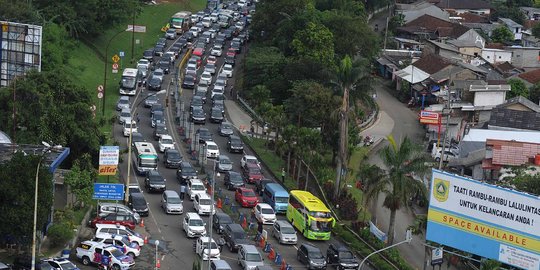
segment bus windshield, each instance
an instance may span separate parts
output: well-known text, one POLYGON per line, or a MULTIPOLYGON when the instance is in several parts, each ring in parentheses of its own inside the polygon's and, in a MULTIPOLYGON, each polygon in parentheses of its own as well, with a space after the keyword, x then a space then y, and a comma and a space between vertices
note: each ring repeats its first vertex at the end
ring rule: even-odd
POLYGON ((288 203, 288 198, 286 197, 275 197, 275 202, 278 203, 288 203))
POLYGON ((134 77, 122 77, 122 81, 121 82, 122 88, 127 89, 134 89, 136 86, 136 78, 134 77))
POLYGON ((310 229, 311 231, 318 232, 330 232, 332 228, 332 221, 323 221, 311 220, 310 229))
POLYGON ((309 215, 316 218, 330 218, 331 216, 330 212, 321 212, 315 211, 311 211, 310 210, 309 215))

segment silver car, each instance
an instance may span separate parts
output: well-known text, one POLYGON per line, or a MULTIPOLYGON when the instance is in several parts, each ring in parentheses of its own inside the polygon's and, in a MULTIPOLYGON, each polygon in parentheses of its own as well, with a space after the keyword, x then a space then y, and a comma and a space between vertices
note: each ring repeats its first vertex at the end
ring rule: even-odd
POLYGON ((232 170, 233 168, 233 163, 228 156, 224 155, 220 155, 217 159, 217 168, 219 172, 223 172, 232 170))
POLYGON ((131 104, 130 103, 129 96, 121 96, 117 102, 116 109, 117 111, 121 111, 123 109, 129 109, 131 104))
POLYGON ((133 216, 137 223, 139 223, 141 219, 140 215, 138 213, 134 212, 127 206, 122 204, 114 203, 100 203, 98 206, 98 211, 100 214, 103 213, 125 213, 129 214, 133 216))
POLYGON ((130 109, 128 108, 124 109, 122 109, 122 110, 119 114, 119 123, 123 125, 123 123, 128 122, 128 123, 131 122, 132 118, 130 109))
POLYGON ((253 245, 240 245, 240 247, 238 253, 238 261, 243 270, 255 270, 257 266, 261 266, 265 264, 264 263, 262 257, 255 246, 253 245))
POLYGON ((292 225, 288 222, 283 220, 277 220, 273 225, 272 235, 278 240, 280 244, 296 244, 297 242, 297 235, 295 230, 292 225))

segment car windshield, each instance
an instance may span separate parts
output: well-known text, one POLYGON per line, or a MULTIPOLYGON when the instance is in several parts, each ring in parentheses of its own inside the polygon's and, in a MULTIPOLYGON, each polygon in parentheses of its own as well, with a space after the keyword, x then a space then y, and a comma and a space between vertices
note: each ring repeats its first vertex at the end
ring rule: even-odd
POLYGON ((137 125, 134 123, 126 123, 125 122, 124 127, 128 129, 132 128, 135 129, 137 128, 137 125))
POLYGON ((243 193, 242 193, 244 197, 256 197, 255 193, 252 191, 250 190, 246 190, 248 191, 243 191, 243 193))
POLYGON ((168 203, 173 204, 180 204, 181 202, 180 198, 178 197, 169 197, 168 199, 168 203))
POLYGON ((239 174, 238 174, 234 173, 236 174, 231 174, 230 177, 231 182, 243 182, 242 176, 239 174))
POLYGON ((189 225, 192 226, 204 226, 204 222, 200 219, 192 219, 189 221, 189 225))
POLYGON ((261 211, 262 214, 274 214, 274 213, 273 209, 269 208, 262 208, 261 211))
POLYGON ((129 245, 131 244, 128 238, 126 237, 122 237, 120 241, 125 245, 127 246, 131 246, 129 245))
POLYGON ((135 207, 145 207, 146 205, 146 204, 145 200, 141 200, 143 199, 139 200, 133 200, 133 202, 132 202, 135 207))
POLYGON ((168 152, 168 158, 171 159, 180 159, 181 157, 179 153, 175 151, 172 151, 168 152))
POLYGON ((293 227, 281 227, 281 232, 284 234, 295 234, 295 231, 293 227))
POLYGON ((232 129, 232 126, 229 124, 225 124, 225 123, 221 125, 221 128, 224 129, 232 129))
POLYGON ((278 203, 288 203, 288 198, 286 197, 275 197, 275 202, 278 203))
POLYGON ((212 150, 218 150, 218 146, 217 145, 209 144, 207 145, 207 149, 212 150))
POLYGON ((205 189, 204 185, 200 184, 193 184, 191 188, 193 190, 200 190, 198 191, 202 190, 206 190, 205 189))
POLYGON ((223 216, 219 218, 219 223, 222 224, 230 224, 232 223, 232 219, 230 217, 226 216, 223 216))
POLYGON ((233 235, 235 239, 244 239, 245 237, 245 233, 242 231, 236 231, 238 232, 233 232, 233 235))
POLYGON ((261 174, 261 172, 259 168, 252 167, 250 168, 249 169, 249 173, 252 174, 261 174))
POLYGON ((254 164, 258 164, 258 160, 256 159, 247 159, 246 162, 249 163, 254 164))
POLYGON ((220 164, 232 164, 232 162, 228 159, 220 159, 220 164))
POLYGON ((246 256, 246 261, 255 262, 261 262, 262 260, 261 256, 259 255, 261 254, 255 253, 247 253, 246 256))
POLYGON ((173 140, 171 139, 162 139, 162 144, 173 144, 173 140))
POLYGON ((211 200, 209 199, 200 199, 200 205, 211 205, 211 200))
POLYGON ((350 259, 354 258, 353 254, 351 252, 347 251, 341 251, 343 252, 339 252, 339 257, 343 259, 350 259))
POLYGON ((309 252, 309 257, 315 259, 320 259, 324 258, 321 252, 317 251, 313 251, 309 252))
POLYGON ((119 102, 119 104, 123 104, 124 105, 129 103, 129 100, 124 99, 120 99, 119 102))
POLYGON ((121 114, 121 117, 130 117, 131 113, 130 115, 130 112, 121 112, 120 116, 121 114))
POLYGON ((124 256, 124 252, 123 254, 121 251, 117 249, 112 249, 114 250, 110 250, 111 254, 115 257, 118 258, 124 256))
MULTIPOLYGON (((210 249, 218 249, 218 247, 216 243, 214 242, 210 242, 210 249)), ((204 249, 208 249, 209 242, 204 242, 203 245, 206 248, 204 249)))
POLYGON ((66 262, 61 264, 61 269, 65 270, 69 270, 78 269, 73 263, 69 262, 66 262))
POLYGON ((193 167, 184 167, 182 170, 183 173, 195 173, 195 171, 193 167))

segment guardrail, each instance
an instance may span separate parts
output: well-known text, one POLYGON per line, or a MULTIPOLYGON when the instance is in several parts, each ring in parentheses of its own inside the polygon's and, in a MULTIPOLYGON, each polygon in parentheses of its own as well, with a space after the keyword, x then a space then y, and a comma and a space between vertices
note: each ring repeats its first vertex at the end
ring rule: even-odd
POLYGON ((237 96, 237 99, 239 103, 248 113, 251 117, 255 119, 258 123, 263 124, 265 123, 264 119, 255 112, 244 99, 239 96, 237 96))

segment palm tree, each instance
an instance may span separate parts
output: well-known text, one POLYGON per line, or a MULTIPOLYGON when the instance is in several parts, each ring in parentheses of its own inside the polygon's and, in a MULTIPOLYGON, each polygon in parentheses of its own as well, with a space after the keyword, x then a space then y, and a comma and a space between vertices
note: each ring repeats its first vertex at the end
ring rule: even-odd
POLYGON ((388 238, 388 245, 392 245, 394 238, 394 232, 396 213, 402 206, 409 207, 408 203, 411 198, 417 194, 425 198, 427 193, 426 188, 423 183, 409 176, 413 173, 422 174, 429 168, 424 164, 427 160, 422 151, 406 136, 399 146, 392 136, 388 136, 389 145, 382 149, 380 156, 387 168, 384 177, 370 186, 366 194, 366 199, 371 200, 377 200, 380 193, 386 194, 382 205, 390 210, 390 220, 387 234, 388 238))
POLYGON ((335 87, 338 92, 342 93, 342 100, 339 112, 339 134, 338 155, 336 172, 336 179, 334 189, 334 198, 338 198, 341 182, 343 176, 342 171, 348 165, 348 124, 350 105, 350 92, 356 90, 358 82, 368 77, 368 74, 363 67, 362 62, 358 61, 353 62, 349 56, 345 56, 341 62, 335 75, 335 79, 330 82, 335 86, 335 87))

